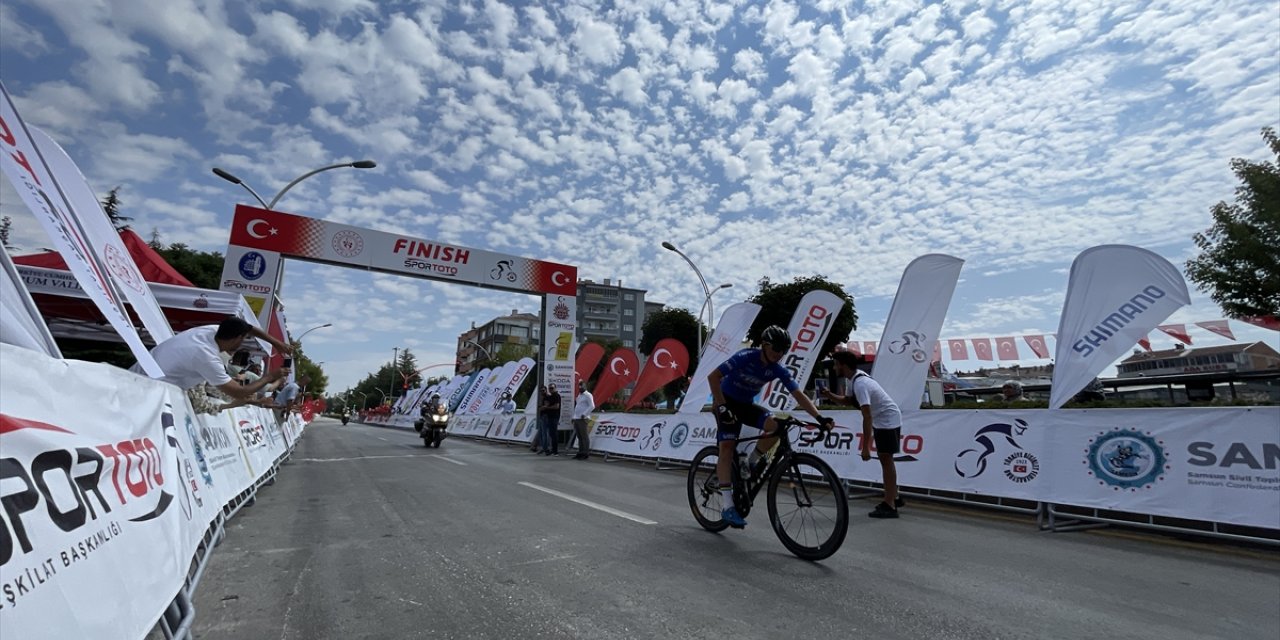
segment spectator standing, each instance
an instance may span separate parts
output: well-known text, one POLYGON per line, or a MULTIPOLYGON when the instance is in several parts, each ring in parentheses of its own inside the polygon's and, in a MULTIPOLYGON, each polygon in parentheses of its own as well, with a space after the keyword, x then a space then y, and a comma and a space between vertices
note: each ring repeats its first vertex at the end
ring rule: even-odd
POLYGON ((573 425, 578 442, 578 451, 574 458, 580 460, 589 459, 589 442, 588 415, 594 410, 595 406, 593 395, 587 389, 585 381, 578 381, 578 394, 574 407, 572 418, 573 425))
POLYGON ((553 383, 546 386, 547 392, 542 396, 539 408, 540 432, 542 455, 558 456, 558 425, 561 413, 561 397, 553 383))
POLYGON ((499 409, 503 415, 509 415, 515 412, 517 405, 509 392, 504 392, 501 400, 499 404, 499 409))
POLYGON ((307 385, 310 380, 309 376, 304 375, 296 379, 285 384, 277 394, 275 400, 275 408, 278 420, 283 420, 291 411, 295 411, 298 407, 302 398, 301 393, 301 389, 307 385))
POLYGON ((1010 403, 1020 401, 1025 399, 1023 393, 1023 388, 1020 382, 1013 380, 1008 380, 1003 383, 1001 390, 1001 394, 999 397, 1004 403, 1010 403))
POLYGON ((851 379, 851 393, 847 396, 840 396, 826 389, 820 390, 823 396, 836 402, 852 404, 859 409, 862 416, 861 458, 865 461, 870 460, 873 440, 882 470, 884 489, 884 500, 867 515, 874 518, 899 518, 897 509, 904 505, 898 493, 894 455, 900 451, 901 427, 902 421, 899 407, 877 382, 864 372, 856 370, 861 357, 849 352, 837 352, 832 354, 837 374, 851 379))

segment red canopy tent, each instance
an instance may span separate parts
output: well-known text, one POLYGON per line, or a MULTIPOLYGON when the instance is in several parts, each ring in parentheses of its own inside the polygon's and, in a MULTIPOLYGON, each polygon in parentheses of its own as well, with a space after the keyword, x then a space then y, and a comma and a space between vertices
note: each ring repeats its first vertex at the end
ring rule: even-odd
MULTIPOLYGON (((118 342, 120 338, 67 269, 66 263, 57 251, 12 257, 24 283, 53 334, 58 337, 69 337, 118 342)), ((238 294, 197 288, 170 265, 132 230, 125 229, 120 232, 121 239, 156 298, 175 333, 201 325, 216 324, 228 315, 253 316, 238 294)), ((130 314, 143 337, 149 343, 154 343, 130 308, 130 314)))

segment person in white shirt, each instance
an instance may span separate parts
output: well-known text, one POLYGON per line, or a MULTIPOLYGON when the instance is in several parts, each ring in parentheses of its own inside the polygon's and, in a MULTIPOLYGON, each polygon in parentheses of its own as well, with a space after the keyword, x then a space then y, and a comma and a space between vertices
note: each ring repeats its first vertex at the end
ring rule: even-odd
POLYGON ((898 507, 903 506, 903 501, 898 495, 894 455, 900 451, 902 417, 899 407, 881 386, 866 373, 857 370, 857 365, 863 362, 859 355, 849 352, 837 352, 832 354, 837 375, 850 379, 851 393, 847 396, 840 396, 826 389, 819 390, 823 396, 836 402, 852 404, 860 410, 862 417, 861 456, 864 461, 870 460, 873 440, 882 471, 884 488, 884 501, 877 505, 868 515, 874 518, 898 518, 898 507))
POLYGON ((589 459, 589 440, 588 415, 594 410, 595 406, 593 395, 587 390, 585 381, 578 381, 578 395, 574 405, 572 416, 572 422, 578 441, 578 451, 574 458, 580 460, 589 459))
MULTIPOLYGON (((208 325, 186 330, 156 345, 150 353, 165 373, 161 380, 176 385, 185 391, 207 382, 233 399, 251 399, 253 395, 267 385, 285 376, 289 370, 281 369, 272 372, 247 385, 242 385, 229 375, 220 354, 232 354, 240 347, 246 337, 253 336, 266 340, 285 354, 292 354, 292 348, 236 316, 225 318, 219 325, 208 325)), ((136 373, 144 373, 136 363, 130 370, 136 373)))
POLYGON ((517 405, 509 392, 504 392, 499 406, 500 411, 505 415, 513 414, 516 411, 517 405))

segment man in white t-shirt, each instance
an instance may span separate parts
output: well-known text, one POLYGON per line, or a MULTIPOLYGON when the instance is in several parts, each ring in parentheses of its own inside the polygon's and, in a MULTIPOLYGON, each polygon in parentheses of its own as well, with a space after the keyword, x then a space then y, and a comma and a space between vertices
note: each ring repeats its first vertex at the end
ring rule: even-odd
POLYGON ((849 352, 837 352, 832 354, 837 375, 850 379, 851 393, 847 396, 841 396, 821 388, 821 395, 838 403, 852 404, 860 410, 862 417, 861 456, 864 461, 870 460, 873 440, 882 471, 884 488, 884 501, 877 505, 868 515, 874 518, 898 518, 897 508, 904 505, 898 493, 894 455, 900 451, 902 417, 899 407, 877 382, 867 374, 856 369, 862 363, 859 355, 849 352))
POLYGON ((306 386, 310 381, 309 377, 304 375, 299 377, 294 381, 287 382, 276 395, 274 403, 277 413, 283 415, 292 410, 296 410, 302 399, 300 393, 302 388, 306 386))
MULTIPOLYGON (((151 350, 151 354, 166 374, 160 379, 187 390, 207 382, 234 399, 248 399, 265 386, 287 375, 288 369, 280 369, 263 376, 251 384, 243 385, 230 377, 221 358, 220 353, 232 354, 240 347, 246 337, 251 335, 268 341, 285 354, 292 354, 290 347, 240 318, 232 316, 215 325, 202 326, 184 331, 158 344, 151 350)), ((139 365, 135 364, 131 371, 143 373, 139 365)))
POLYGON ((595 407, 593 395, 587 389, 585 381, 578 381, 578 394, 572 414, 572 422, 578 442, 578 450, 574 458, 580 460, 589 459, 589 440, 588 417, 595 407))

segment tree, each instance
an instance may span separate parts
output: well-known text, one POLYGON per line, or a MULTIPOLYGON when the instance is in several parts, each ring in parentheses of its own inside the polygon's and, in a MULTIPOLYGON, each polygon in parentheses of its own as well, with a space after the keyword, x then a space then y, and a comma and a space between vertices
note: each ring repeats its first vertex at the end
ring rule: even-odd
POLYGON ((1262 137, 1275 156, 1275 162, 1254 162, 1241 158, 1234 158, 1230 164, 1241 185, 1235 189, 1235 203, 1219 202, 1211 208, 1213 224, 1206 232, 1194 234, 1193 240, 1202 253, 1187 263, 1186 276, 1219 305, 1227 316, 1233 318, 1280 315, 1280 142, 1273 128, 1262 128, 1262 137))
POLYGON ((189 249, 185 244, 177 243, 165 247, 158 241, 158 235, 153 235, 153 248, 177 271, 189 280, 197 287, 207 289, 219 289, 224 260, 222 254, 215 252, 206 252, 189 249))
POLYGON ((819 350, 818 357, 823 357, 832 352, 835 346, 847 340, 849 335, 857 326, 857 316, 853 298, 844 291, 842 285, 828 280, 822 275, 799 277, 787 284, 774 284, 766 277, 759 281, 759 292, 747 300, 761 306, 761 310, 748 333, 748 339, 755 342, 764 329, 771 325, 788 328, 793 315, 802 298, 811 291, 820 289, 834 293, 846 302, 837 315, 828 337, 819 350))
POLYGON ((113 226, 117 230, 121 230, 128 227, 127 222, 134 218, 124 216, 119 213, 121 203, 118 196, 118 192, 121 187, 117 186, 108 192, 107 196, 100 202, 103 209, 113 226))
POLYGON ((5 215, 7 216, 0 217, 0 243, 7 251, 13 251, 18 249, 9 243, 12 230, 12 217, 5 215))

